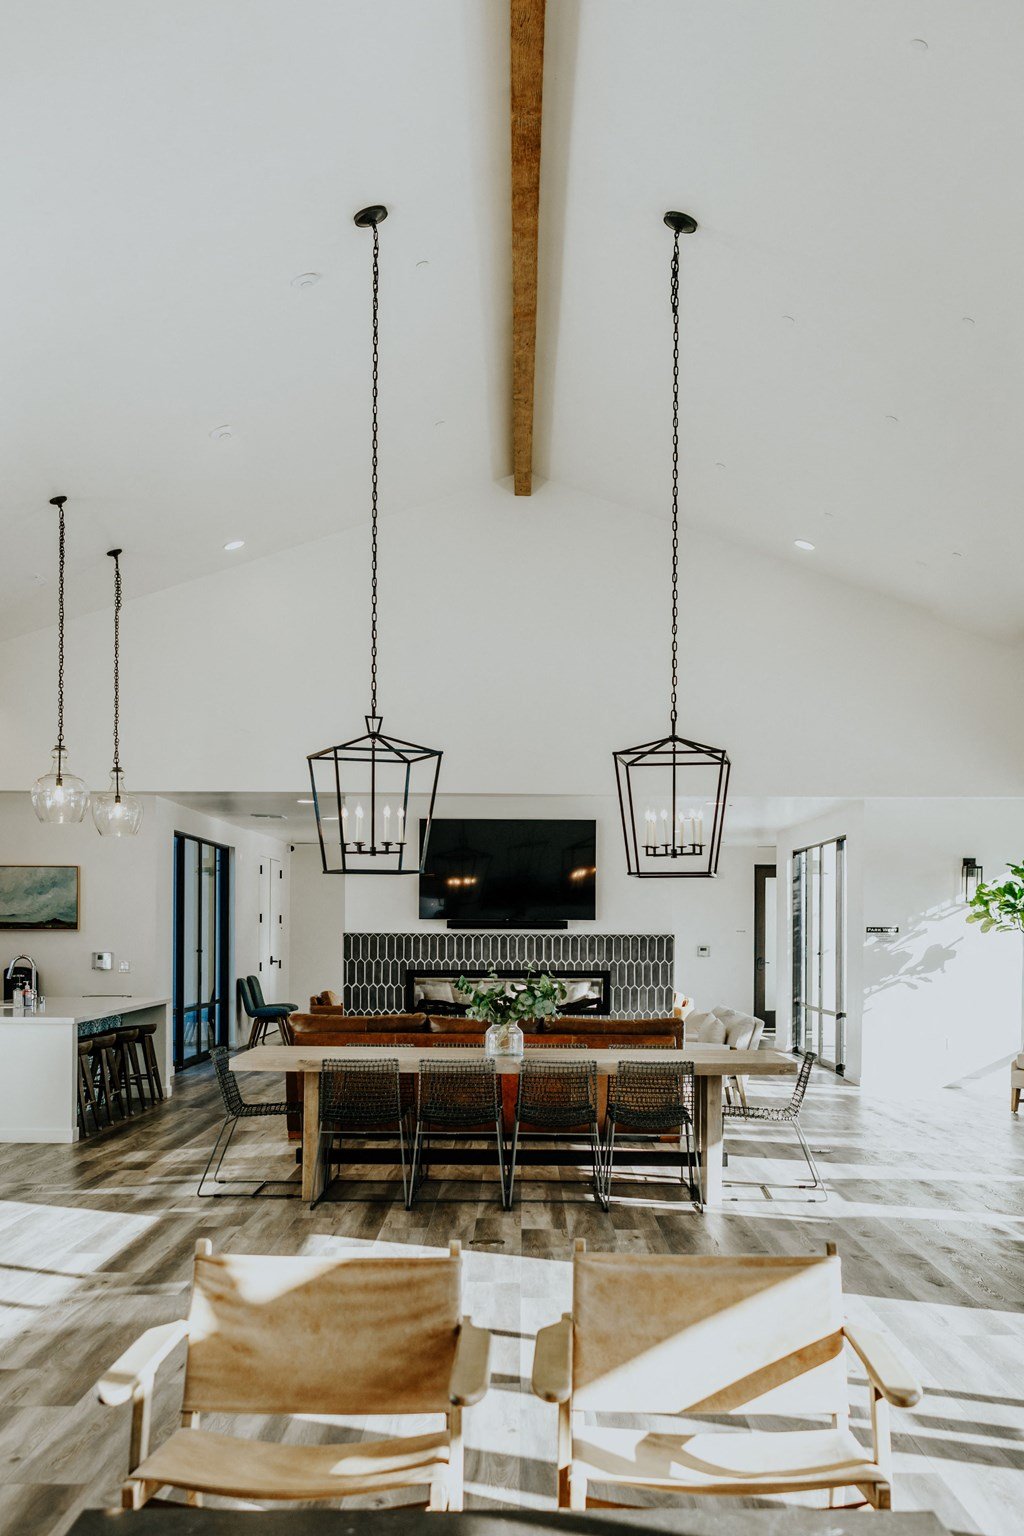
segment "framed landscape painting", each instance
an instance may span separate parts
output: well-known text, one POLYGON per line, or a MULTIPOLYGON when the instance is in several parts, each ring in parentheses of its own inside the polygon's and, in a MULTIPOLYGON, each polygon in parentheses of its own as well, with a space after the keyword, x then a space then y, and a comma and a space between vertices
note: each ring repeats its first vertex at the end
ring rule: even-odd
POLYGON ((77 930, 79 926, 79 866, 0 865, 0 930, 22 929, 77 930))

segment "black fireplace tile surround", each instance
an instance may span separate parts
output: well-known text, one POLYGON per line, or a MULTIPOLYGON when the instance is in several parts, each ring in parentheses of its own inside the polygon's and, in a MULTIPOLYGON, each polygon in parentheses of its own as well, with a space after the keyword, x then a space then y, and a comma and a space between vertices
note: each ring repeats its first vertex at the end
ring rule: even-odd
POLYGON ((607 969, 610 976, 610 1014, 619 1017, 658 1017, 671 1013, 673 1000, 674 936, 669 934, 631 934, 447 930, 403 933, 346 933, 343 941, 345 1006, 353 1013, 380 1014, 404 1010, 406 970, 449 972, 454 969, 480 970, 551 966, 570 973, 607 969))

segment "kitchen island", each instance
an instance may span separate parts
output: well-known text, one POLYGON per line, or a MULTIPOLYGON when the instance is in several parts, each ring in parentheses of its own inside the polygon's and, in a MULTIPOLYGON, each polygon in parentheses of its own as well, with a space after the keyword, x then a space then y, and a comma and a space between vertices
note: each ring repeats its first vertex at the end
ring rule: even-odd
POLYGON ((0 1045, 3 1051, 7 1089, 0 1104, 0 1143, 63 1143, 77 1141, 77 1047, 80 1038, 127 1024, 156 1023, 154 1044, 166 1096, 172 1092, 173 1072, 167 998, 99 996, 47 998, 45 1011, 32 1014, 14 1014, 9 1003, 0 1012, 0 1045))

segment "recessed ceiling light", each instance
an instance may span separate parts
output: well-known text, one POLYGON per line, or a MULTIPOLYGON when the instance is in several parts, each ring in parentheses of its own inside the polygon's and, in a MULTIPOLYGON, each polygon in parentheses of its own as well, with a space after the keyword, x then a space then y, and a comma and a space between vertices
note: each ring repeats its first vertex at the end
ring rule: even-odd
POLYGON ((721 461, 716 461, 716 467, 723 471, 726 467, 726 464, 721 461))
POLYGON ((297 804, 302 805, 310 805, 314 804, 314 800, 311 798, 301 798, 297 800, 297 804))
POLYGON ((962 317, 963 323, 972 326, 976 323, 973 317, 966 315, 962 317))
POLYGON ((243 547, 245 542, 243 539, 234 539, 225 543, 223 547, 226 552, 233 552, 243 547))
POLYGON ((793 541, 796 548, 805 551, 812 551, 815 549, 815 545, 811 542, 805 539, 797 539, 793 541))
POLYGON ((321 279, 322 274, 312 271, 299 274, 291 279, 291 286, 302 289, 311 287, 316 285, 321 279))
POLYGON ((887 421, 898 424, 899 420, 898 416, 891 414, 887 414, 885 418, 887 421))
POLYGON ((926 52, 929 48, 928 42, 922 38, 914 38, 910 40, 910 47, 919 52, 926 52))
POLYGON ((209 435, 212 439, 217 440, 229 438, 233 435, 231 425, 223 424, 210 431, 209 435))
POLYGON ((790 323, 796 323, 793 315, 787 313, 782 315, 782 319, 790 323))
POLYGON ((424 267, 430 264, 427 259, 422 259, 416 262, 416 267, 424 267))

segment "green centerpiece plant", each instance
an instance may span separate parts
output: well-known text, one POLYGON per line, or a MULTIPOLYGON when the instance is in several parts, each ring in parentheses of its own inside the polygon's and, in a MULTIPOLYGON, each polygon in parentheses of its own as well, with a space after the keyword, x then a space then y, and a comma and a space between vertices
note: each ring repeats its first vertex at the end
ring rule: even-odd
POLYGON ((524 982, 508 982, 494 973, 482 980, 472 981, 463 976, 456 982, 456 989, 468 998, 467 1016, 488 1026, 485 1032, 485 1048, 490 1056, 522 1056, 524 1039, 520 1021, 535 1020, 554 1015, 568 993, 565 984, 546 974, 538 975, 531 969, 524 982))
POLYGON ((1024 932, 1024 864, 1011 865, 1001 879, 979 884, 969 904, 972 909, 966 918, 969 923, 980 924, 982 932, 997 931, 1002 932, 1015 931, 1024 932))

